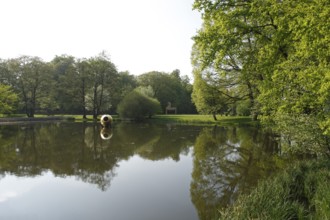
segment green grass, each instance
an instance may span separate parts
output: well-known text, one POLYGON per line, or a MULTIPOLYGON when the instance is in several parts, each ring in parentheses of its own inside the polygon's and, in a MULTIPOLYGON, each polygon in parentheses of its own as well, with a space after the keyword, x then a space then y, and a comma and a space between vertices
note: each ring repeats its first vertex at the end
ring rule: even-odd
POLYGON ((26 114, 9 114, 11 115, 4 114, 0 114, 0 118, 14 118, 27 117, 26 114))
POLYGON ((152 121, 156 121, 163 122, 161 121, 168 122, 184 123, 201 124, 249 124, 253 124, 254 123, 250 117, 236 116, 217 116, 217 121, 214 120, 212 115, 203 115, 193 114, 195 115, 189 114, 191 115, 157 115, 152 117, 152 121))
MULTIPOLYGON (((71 118, 80 121, 84 120, 82 115, 64 114, 44 115, 46 114, 35 114, 34 118, 35 116, 36 118, 45 117, 55 117, 59 116, 60 117, 71 118)), ((0 118, 25 118, 27 117, 26 114, 12 114, 10 115, 0 114, 0 118)), ((91 115, 87 115, 87 119, 85 120, 93 120, 93 116, 91 115)), ((114 119, 118 119, 118 116, 116 115, 112 115, 112 116, 114 119)), ((101 116, 101 115, 97 118, 99 119, 101 116)))
MULTIPOLYGON (((154 115, 151 119, 147 119, 147 121, 159 123, 164 122, 182 123, 187 124, 208 124, 212 125, 217 124, 221 125, 228 124, 255 124, 258 122, 252 121, 251 117, 237 116, 217 116, 218 120, 216 122, 211 115, 188 114, 190 115, 154 115)), ((59 116, 74 120, 78 122, 83 121, 93 121, 92 115, 87 115, 87 119, 83 119, 82 115, 59 114, 50 116, 59 116)), ((28 117, 24 114, 13 114, 9 116, 7 115, 0 115, 0 117, 5 118, 19 118, 24 117, 22 118, 28 117)), ((115 122, 121 120, 118 115, 112 115, 115 122)), ((36 114, 35 117, 48 117, 48 115, 36 114)), ((100 119, 101 115, 97 118, 100 119)))
POLYGON ((322 161, 312 161, 300 163, 279 174, 275 177, 260 183, 255 190, 253 190, 251 194, 241 196, 232 207, 221 211, 221 215, 220 219, 243 219, 260 219, 264 220, 271 219, 330 219, 330 161, 326 160, 322 161))
MULTIPOLYGON (((76 120, 74 121, 92 121, 94 120, 92 115, 87 115, 87 119, 83 119, 83 116, 81 115, 54 115, 56 116, 60 116, 64 117, 73 118, 76 120)), ((118 115, 111 115, 112 117, 115 121, 118 120, 119 120, 119 119, 118 115)), ((97 119, 100 120, 100 119, 102 115, 99 115, 97 119)))

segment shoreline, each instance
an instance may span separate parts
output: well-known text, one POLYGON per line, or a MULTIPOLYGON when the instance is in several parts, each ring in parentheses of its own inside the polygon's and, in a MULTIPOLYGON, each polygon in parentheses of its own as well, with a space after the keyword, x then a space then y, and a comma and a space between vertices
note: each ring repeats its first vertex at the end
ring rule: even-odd
MULTIPOLYGON (((258 122, 252 120, 251 117, 243 116, 218 116, 218 120, 214 121, 212 115, 197 115, 199 114, 185 115, 156 115, 151 118, 142 122, 161 123, 174 123, 183 124, 206 125, 230 125, 234 124, 247 125, 258 125, 258 122)), ((50 116, 42 115, 38 115, 38 116, 31 118, 25 116, 21 117, 0 117, 0 125, 17 124, 26 123, 49 122, 59 122, 64 121, 79 122, 83 122, 96 121, 91 118, 84 119, 77 115, 56 115, 50 116)), ((130 120, 125 120, 120 118, 116 115, 112 115, 114 121, 132 121, 130 120)))
POLYGON ((22 117, 0 118, 0 125, 15 124, 26 123, 41 122, 45 122, 64 121, 74 121, 75 119, 71 117, 57 116, 47 116, 45 117, 32 117, 34 118, 22 117))

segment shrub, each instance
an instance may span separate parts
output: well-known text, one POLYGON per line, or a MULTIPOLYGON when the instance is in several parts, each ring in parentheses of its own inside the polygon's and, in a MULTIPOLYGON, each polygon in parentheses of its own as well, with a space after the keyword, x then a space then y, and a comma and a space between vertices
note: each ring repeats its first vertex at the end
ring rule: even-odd
POLYGON ((127 118, 135 120, 142 120, 155 114, 161 110, 159 101, 146 95, 141 93, 136 90, 133 90, 133 91, 127 94, 119 104, 117 110, 118 113, 121 118, 127 118))

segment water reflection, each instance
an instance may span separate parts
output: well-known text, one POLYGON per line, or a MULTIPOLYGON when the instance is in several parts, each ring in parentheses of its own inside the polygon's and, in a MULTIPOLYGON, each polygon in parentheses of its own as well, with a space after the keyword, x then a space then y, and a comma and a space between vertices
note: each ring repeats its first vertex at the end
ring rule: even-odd
MULTIPOLYGON (((73 177, 77 180, 96 186, 103 192, 109 191, 114 180, 120 175, 119 170, 121 162, 134 163, 138 158, 148 161, 148 166, 160 167, 161 171, 153 171, 153 176, 142 180, 143 176, 134 177, 132 181, 138 181, 146 185, 148 181, 153 181, 163 193, 159 200, 163 200, 165 196, 171 194, 168 184, 170 180, 176 184, 184 184, 177 189, 187 190, 192 200, 178 207, 194 205, 199 216, 188 213, 189 219, 210 219, 215 216, 218 208, 232 203, 240 193, 248 192, 257 182, 261 178, 267 177, 282 163, 277 155, 279 151, 278 146, 272 135, 250 127, 205 127, 181 125, 129 124, 124 123, 116 125, 113 129, 104 130, 98 124, 86 123, 52 123, 50 124, 41 124, 0 126, 0 181, 8 175, 20 177, 33 177, 42 176, 46 173, 65 179, 69 179, 73 177), (177 168, 169 161, 180 162, 184 156, 187 165, 187 157, 191 160, 191 168, 177 168), (187 176, 189 184, 185 185, 184 176, 187 176), (168 172, 176 173, 174 178, 168 172)), ((7 192, 0 196, 0 202, 16 196, 12 192, 7 192)), ((143 194, 147 194, 152 190, 147 188, 143 194)), ((167 218, 158 215, 157 219, 167 218)), ((133 200, 126 193, 127 199, 133 200)), ((143 200, 143 198, 135 198, 135 200, 143 200)), ((184 218, 181 214, 177 219, 184 218)), ((123 182, 122 186, 130 184, 123 182)), ((128 175, 136 175, 134 172, 128 175)))
POLYGON ((280 165, 277 155, 279 151, 278 146, 271 134, 262 132, 256 128, 246 127, 215 127, 211 128, 204 128, 197 138, 194 148, 194 165, 191 186, 191 192, 192 200, 198 211, 200 219, 210 219, 217 215, 217 208, 224 207, 234 202, 239 194, 248 192, 252 187, 256 186, 258 180, 268 176, 280 165))
POLYGON ((100 132, 100 135, 103 140, 110 140, 112 137, 112 129, 110 128, 103 127, 100 132))
POLYGON ((167 127, 144 124, 135 125, 131 124, 119 124, 115 130, 105 130, 96 124, 65 123, 59 124, 34 124, 21 126, 7 126, 1 127, 0 152, 0 170, 1 174, 10 173, 20 176, 33 176, 40 175, 43 171, 50 170, 56 175, 61 177, 70 176, 75 176, 85 182, 96 184, 100 189, 105 190, 110 187, 111 180, 116 176, 116 169, 117 165, 120 160, 126 160, 135 154, 139 155, 143 158, 151 160, 158 160, 168 158, 178 161, 182 152, 188 152, 189 146, 192 146, 194 139, 199 132, 199 128, 178 129, 174 127, 170 129, 167 127))

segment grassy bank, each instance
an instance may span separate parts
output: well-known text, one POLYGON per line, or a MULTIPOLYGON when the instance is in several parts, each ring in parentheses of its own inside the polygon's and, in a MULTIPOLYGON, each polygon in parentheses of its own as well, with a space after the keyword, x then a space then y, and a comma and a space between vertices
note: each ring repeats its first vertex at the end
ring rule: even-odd
MULTIPOLYGON (((212 115, 205 115, 192 114, 188 115, 156 115, 149 119, 146 119, 146 122, 171 122, 176 123, 197 124, 249 124, 255 124, 250 117, 236 116, 217 116, 218 120, 216 122, 213 118, 212 115)), ((81 115, 61 115, 67 117, 72 117, 77 121, 82 121, 84 120, 81 115)), ((118 115, 112 115, 114 121, 119 121, 121 120, 118 115)), ((87 118, 88 121, 92 121, 93 119, 91 115, 88 115, 87 118)), ((98 120, 101 116, 101 114, 98 118, 98 120)))
POLYGON ((221 211, 221 215, 220 219, 243 219, 263 219, 261 220, 270 219, 330 219, 330 161, 327 160, 323 161, 310 161, 297 164, 289 169, 284 171, 273 178, 260 183, 256 189, 251 194, 241 196, 232 207, 221 211))
MULTIPOLYGON (((204 115, 192 114, 190 115, 158 115, 154 116, 150 119, 146 119, 146 121, 155 122, 171 122, 175 123, 196 124, 217 124, 221 125, 230 124, 256 124, 250 117, 236 116, 217 116, 218 120, 216 122, 211 115, 204 115)), ((82 115, 53 115, 50 117, 61 117, 76 121, 78 122, 83 121, 93 121, 92 115, 87 115, 87 119, 83 119, 82 115)), ((26 115, 22 114, 16 114, 8 116, 4 115, 0 115, 0 118, 15 118, 18 120, 21 118, 26 118, 26 115)), ((116 115, 112 115, 114 121, 120 121, 121 119, 116 115)), ((38 114, 34 116, 37 118, 45 117, 46 118, 50 116, 38 114)), ((102 116, 100 115, 98 119, 102 116)))
POLYGON ((152 117, 151 121, 162 122, 171 122, 182 123, 203 124, 217 124, 221 125, 226 124, 255 124, 250 117, 236 116, 217 116, 218 120, 216 121, 214 120, 212 115, 201 115, 196 114, 192 115, 157 115, 152 117))
MULTIPOLYGON (((36 114, 34 117, 34 119, 45 118, 45 119, 50 118, 55 118, 57 117, 62 118, 66 120, 77 121, 75 122, 86 121, 94 121, 93 116, 91 115, 87 115, 87 118, 85 119, 84 120, 82 115, 76 115, 62 114, 50 115, 36 114)), ((20 120, 28 119, 28 117, 24 114, 14 114, 7 116, 9 115, 1 115, 0 113, 0 119, 11 119, 19 121, 20 120)), ((117 115, 113 115, 114 120, 119 120, 118 116, 117 115)), ((101 115, 97 118, 100 119, 101 115)), ((33 120, 33 118, 29 118, 32 120, 33 120)))

